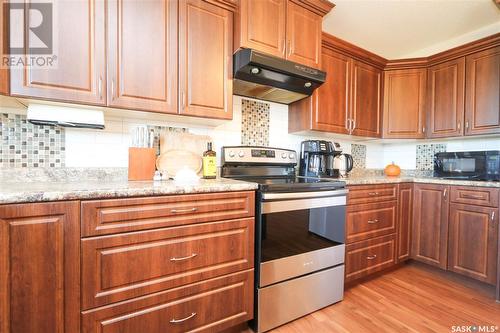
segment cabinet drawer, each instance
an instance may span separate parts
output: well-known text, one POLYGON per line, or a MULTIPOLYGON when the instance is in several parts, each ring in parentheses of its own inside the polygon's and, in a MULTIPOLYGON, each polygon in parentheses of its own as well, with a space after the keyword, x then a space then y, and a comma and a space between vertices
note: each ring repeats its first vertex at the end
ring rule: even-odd
POLYGON ((452 186, 450 195, 451 199, 451 202, 456 203, 468 204, 484 206, 493 207, 499 207, 499 190, 494 188, 479 187, 457 186, 452 186))
POLYGON ((136 299, 119 303, 115 305, 89 311, 83 311, 82 316, 82 333, 131 333, 144 332, 153 333, 199 331, 217 332, 247 321, 253 318, 253 269, 243 272, 229 275, 167 291, 160 292, 136 299))
POLYGON ((248 269, 253 267, 254 218, 207 223, 131 233, 112 236, 101 236, 82 240, 82 298, 83 310, 167 289, 213 277, 248 269))
POLYGON ((366 241, 348 245, 346 253, 346 281, 350 281, 370 274, 374 272, 382 270, 395 264, 395 234, 366 241))
POLYGON ((255 195, 253 191, 247 192, 235 192, 168 196, 144 198, 101 200, 82 202, 82 233, 83 237, 95 235, 109 234, 165 227, 239 218, 254 216, 254 205, 255 195))
POLYGON ((347 204, 350 205, 356 204, 377 202, 395 200, 397 199, 397 185, 370 185, 364 186, 349 186, 349 192, 347 198, 347 204))
POLYGON ((355 242, 393 233, 396 232, 396 224, 397 204, 396 200, 392 202, 351 206, 347 206, 346 233, 346 237, 347 243, 355 242))

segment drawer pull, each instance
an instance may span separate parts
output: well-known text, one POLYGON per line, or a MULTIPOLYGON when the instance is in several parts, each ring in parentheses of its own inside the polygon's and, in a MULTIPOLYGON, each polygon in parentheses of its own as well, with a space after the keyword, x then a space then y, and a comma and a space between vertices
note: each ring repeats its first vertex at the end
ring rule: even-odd
POLYGON ((174 257, 170 259, 170 261, 175 262, 187 260, 193 258, 197 256, 197 254, 195 253, 192 254, 188 256, 182 257, 174 257))
POLYGON ((196 316, 197 314, 196 312, 192 312, 194 313, 190 313, 192 314, 182 319, 174 319, 170 320, 170 323, 174 324, 181 323, 190 319, 196 316))
POLYGON ((198 210, 197 208, 191 208, 187 209, 173 209, 172 208, 171 213, 178 214, 176 213, 181 213, 194 212, 198 210))
POLYGON ((377 259, 377 255, 370 255, 372 256, 367 256, 366 259, 371 260, 375 259, 376 257, 377 259))
POLYGON ((368 220, 367 223, 370 224, 374 224, 379 222, 379 220, 377 219, 373 220, 368 220))
POLYGON ((484 197, 478 195, 464 194, 461 196, 466 199, 485 200, 484 199, 484 197))
POLYGON ((375 196, 380 194, 377 192, 371 192, 367 193, 371 196, 375 196))

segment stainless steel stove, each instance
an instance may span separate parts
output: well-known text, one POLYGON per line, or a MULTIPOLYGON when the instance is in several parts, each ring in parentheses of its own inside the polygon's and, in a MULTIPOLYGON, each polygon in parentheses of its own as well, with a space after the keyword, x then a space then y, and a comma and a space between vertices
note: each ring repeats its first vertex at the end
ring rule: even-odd
POLYGON ((344 277, 346 196, 347 192, 344 182, 336 180, 301 177, 296 177, 297 153, 292 150, 262 147, 237 146, 222 148, 222 177, 251 181, 259 184, 256 201, 255 288, 255 318, 252 324, 256 332, 264 332, 309 313, 339 301, 343 299, 344 277))

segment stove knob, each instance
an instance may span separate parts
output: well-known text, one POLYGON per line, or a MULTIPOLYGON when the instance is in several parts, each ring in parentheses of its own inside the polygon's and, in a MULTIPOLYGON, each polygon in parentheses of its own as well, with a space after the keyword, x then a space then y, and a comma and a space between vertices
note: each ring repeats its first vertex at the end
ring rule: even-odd
POLYGON ((292 153, 289 154, 289 159, 294 159, 295 157, 296 156, 292 153))
POLYGON ((287 154, 286 153, 282 153, 281 157, 284 159, 288 158, 287 157, 287 154))
POLYGON ((244 153, 243 151, 239 151, 238 156, 242 158, 246 155, 244 153))
POLYGON ((234 156, 235 158, 235 154, 234 151, 230 151, 229 153, 229 157, 233 158, 234 156))

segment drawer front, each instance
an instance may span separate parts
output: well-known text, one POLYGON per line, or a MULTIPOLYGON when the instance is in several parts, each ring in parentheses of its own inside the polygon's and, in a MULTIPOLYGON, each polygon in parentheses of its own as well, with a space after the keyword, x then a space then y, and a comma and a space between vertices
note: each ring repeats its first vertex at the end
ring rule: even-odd
POLYGON ((348 206, 347 211, 346 239, 348 244, 351 243, 376 237, 389 234, 396 232, 397 201, 375 204, 358 205, 354 206, 348 206))
POLYGON ((376 202, 396 200, 397 198, 397 185, 373 185, 361 186, 349 186, 349 192, 347 198, 347 204, 350 205, 376 202))
POLYGON ((393 266, 395 263, 395 234, 349 245, 346 252, 346 281, 351 281, 356 279, 384 269, 393 266))
POLYGON ((192 331, 202 331, 217 332, 247 321, 253 318, 253 270, 229 275, 175 289, 154 294, 103 308, 82 312, 82 333, 135 333, 139 332, 158 333, 172 333, 192 331))
POLYGON ((82 202, 82 233, 83 237, 149 229, 214 221, 224 220, 254 216, 255 192, 235 192, 169 196, 145 198, 100 200, 82 202))
POLYGON ((82 239, 82 298, 83 308, 87 309, 167 289, 213 277, 248 269, 253 267, 254 218, 208 223, 124 234, 82 239))
POLYGON ((468 186, 452 186, 450 195, 451 199, 451 202, 456 203, 468 204, 484 206, 493 207, 499 207, 499 190, 495 188, 468 187, 468 186))

